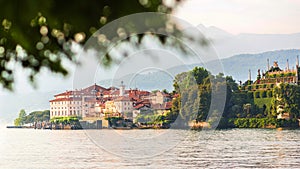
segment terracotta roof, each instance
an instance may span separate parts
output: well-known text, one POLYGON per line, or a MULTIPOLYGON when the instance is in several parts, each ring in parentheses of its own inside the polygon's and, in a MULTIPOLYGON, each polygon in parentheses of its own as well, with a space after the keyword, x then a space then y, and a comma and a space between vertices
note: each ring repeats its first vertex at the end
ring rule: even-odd
POLYGON ((86 92, 89 93, 93 91, 94 90, 96 90, 96 92, 105 91, 107 91, 107 89, 103 87, 96 84, 93 85, 88 87, 81 90, 79 91, 86 93, 86 92))
POLYGON ((73 91, 68 91, 54 95, 55 97, 60 96, 67 96, 73 94, 73 91))
POLYGON ((145 107, 149 108, 151 107, 143 104, 139 104, 135 106, 134 105, 134 109, 138 109, 136 110, 143 108, 141 107, 145 107))
POLYGON ((54 95, 55 97, 62 96, 75 95, 79 95, 83 94, 87 95, 91 95, 91 93, 94 89, 98 94, 101 90, 103 92, 109 90, 105 88, 96 84, 95 84, 93 85, 92 85, 86 88, 79 90, 68 91, 54 95))
POLYGON ((119 96, 121 97, 118 97, 114 100, 117 101, 130 101, 132 100, 128 97, 124 96, 119 96))
POLYGON ((108 90, 119 90, 119 88, 113 86, 108 88, 106 89, 108 90))
POLYGON ((59 99, 54 99, 49 101, 49 102, 53 102, 66 101, 81 101, 81 98, 57 98, 59 99))
POLYGON ((177 93, 173 95, 173 98, 175 98, 179 97, 179 93, 178 95, 177 93))
POLYGON ((152 104, 152 108, 155 110, 167 110, 171 109, 172 105, 172 102, 166 102, 168 103, 158 104, 152 104))
POLYGON ((168 110, 172 108, 172 102, 171 101, 166 103, 166 107, 164 108, 168 109, 168 110))

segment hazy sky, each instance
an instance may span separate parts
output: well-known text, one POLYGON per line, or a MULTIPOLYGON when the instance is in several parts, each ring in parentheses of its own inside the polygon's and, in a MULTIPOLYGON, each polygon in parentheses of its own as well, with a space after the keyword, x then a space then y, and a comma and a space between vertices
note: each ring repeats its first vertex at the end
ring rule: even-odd
POLYGON ((202 24, 206 26, 215 26, 233 34, 246 33, 273 34, 286 34, 300 32, 300 0, 186 0, 176 11, 175 15, 195 25, 202 24))

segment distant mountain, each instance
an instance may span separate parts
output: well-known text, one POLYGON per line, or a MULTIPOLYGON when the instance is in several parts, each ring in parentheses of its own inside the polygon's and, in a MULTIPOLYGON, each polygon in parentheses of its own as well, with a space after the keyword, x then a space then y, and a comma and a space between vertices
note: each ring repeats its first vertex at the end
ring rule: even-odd
MULTIPOLYGON (((287 58, 289 61, 289 68, 295 68, 297 55, 300 55, 300 50, 292 49, 290 50, 283 50, 271 51, 262 53, 254 54, 242 54, 233 56, 229 58, 222 59, 218 61, 211 61, 205 64, 199 63, 189 65, 185 65, 173 67, 168 69, 163 72, 153 72, 146 74, 141 74, 137 76, 130 74, 123 77, 119 79, 109 80, 100 81, 99 84, 109 87, 112 84, 117 86, 123 81, 130 88, 137 88, 146 90, 165 89, 169 90, 169 91, 173 90, 173 78, 179 73, 186 71, 192 70, 195 66, 212 67, 215 65, 219 65, 218 62, 222 64, 225 75, 231 75, 236 81, 240 80, 245 81, 248 77, 249 68, 251 71, 252 79, 256 79, 257 71, 259 69, 266 71, 267 67, 267 58, 270 62, 270 66, 272 66, 274 61, 278 61, 279 65, 282 69, 286 68, 287 58)), ((214 70, 208 70, 213 74, 217 74, 221 72, 214 72, 214 70)))
MULTIPOLYGON (((234 77, 234 79, 239 80, 245 81, 248 77, 248 72, 250 68, 251 71, 252 79, 256 79, 257 71, 259 69, 266 71, 267 69, 267 60, 268 58, 270 62, 270 66, 272 66, 274 61, 278 61, 279 66, 283 69, 287 68, 286 67, 287 59, 289 60, 289 66, 291 69, 296 66, 296 59, 297 55, 300 55, 300 50, 293 49, 289 50, 284 50, 272 51, 256 54, 244 54, 236 55, 232 57, 220 60, 223 65, 224 71, 226 75, 230 75, 234 77)), ((215 60, 211 62, 207 64, 214 64, 215 60)), ((214 72, 212 73, 216 73, 218 72, 214 72)))
POLYGON ((219 55, 220 58, 225 58, 240 54, 249 53, 261 53, 261 52, 278 50, 299 49, 300 39, 300 33, 290 34, 242 34, 234 35, 227 32, 219 28, 213 26, 209 27, 205 27, 204 25, 199 25, 198 27, 201 32, 211 41, 219 55))

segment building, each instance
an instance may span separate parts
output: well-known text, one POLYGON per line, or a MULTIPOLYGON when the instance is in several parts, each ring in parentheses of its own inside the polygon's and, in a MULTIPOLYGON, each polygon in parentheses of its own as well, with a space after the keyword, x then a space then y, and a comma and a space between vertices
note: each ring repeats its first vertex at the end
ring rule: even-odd
POLYGON ((133 119, 140 114, 151 114, 155 113, 164 114, 170 111, 171 106, 170 102, 172 99, 170 95, 159 91, 154 93, 147 91, 140 90, 136 89, 132 89, 126 90, 124 85, 122 81, 119 88, 115 87, 105 88, 96 84, 90 86, 84 89, 68 91, 55 95, 53 100, 50 100, 50 118, 57 117, 73 116, 77 116, 81 117, 85 120, 97 120, 101 119, 102 120, 107 117, 118 116, 123 116, 124 118, 133 119))
POLYGON ((262 72, 259 68, 258 70, 257 77, 255 81, 253 82, 251 78, 251 73, 249 69, 249 76, 248 81, 245 82, 245 90, 251 91, 260 90, 269 90, 276 86, 277 86, 281 83, 287 83, 291 84, 298 85, 300 84, 300 77, 299 75, 300 71, 299 64, 299 60, 298 55, 296 61, 295 66, 294 65, 291 69, 289 65, 289 60, 287 60, 285 69, 281 69, 278 65, 278 62, 274 61, 273 66, 269 67, 269 58, 267 61, 267 70, 262 72))
MULTIPOLYGON (((272 66, 270 68, 269 59, 267 59, 267 70, 262 72, 259 68, 258 70, 257 77, 254 83, 251 79, 251 73, 249 70, 249 77, 247 82, 246 80, 244 87, 245 91, 252 92, 254 93, 253 97, 257 99, 263 99, 269 97, 274 97, 273 94, 273 88, 277 86, 278 87, 280 87, 280 84, 283 84, 300 85, 300 79, 299 75, 300 71, 299 64, 299 57, 297 56, 295 64, 296 65, 291 68, 290 69, 289 60, 286 61, 286 66, 284 69, 280 68, 277 61, 274 61, 272 66)), ((285 103, 280 104, 282 105, 277 105, 276 109, 278 116, 277 114, 277 119, 284 119, 289 120, 291 117, 290 113, 286 112, 285 111, 285 103)), ((281 100, 277 97, 279 96, 275 96, 276 100, 281 100)))
POLYGON ((50 100, 50 118, 56 117, 69 116, 79 116, 83 117, 92 116, 100 116, 104 107, 103 106, 104 99, 103 98, 103 92, 107 92, 109 90, 105 88, 95 84, 89 87, 79 90, 68 91, 55 95, 53 100, 50 100))
POLYGON ((126 96, 121 96, 117 97, 115 100, 114 98, 114 102, 117 112, 122 113, 120 114, 124 115, 124 113, 128 113, 133 111, 133 102, 130 97, 126 96))
POLYGON ((151 104, 161 104, 171 101, 172 99, 170 95, 160 91, 156 91, 158 92, 152 93, 149 97, 149 101, 150 99, 151 104))
POLYGON ((278 66, 278 62, 274 61, 273 66, 271 67, 265 72, 258 70, 257 80, 256 83, 259 84, 278 83, 283 83, 298 84, 299 80, 299 75, 298 77, 299 69, 298 63, 296 64, 296 68, 294 68, 290 69, 289 65, 289 61, 287 59, 287 65, 285 69, 283 70, 278 66))

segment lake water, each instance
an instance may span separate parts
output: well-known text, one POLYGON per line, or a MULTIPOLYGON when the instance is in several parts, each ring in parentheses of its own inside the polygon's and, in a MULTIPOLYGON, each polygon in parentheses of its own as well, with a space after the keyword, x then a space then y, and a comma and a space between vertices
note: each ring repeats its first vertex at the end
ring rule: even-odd
POLYGON ((72 131, 21 129, 3 129, 0 129, 0 168, 28 168, 32 169, 49 168, 63 168, 70 169, 89 168, 93 169, 98 168, 254 168, 300 168, 300 130, 283 130, 281 131, 273 129, 239 129, 208 131, 170 130, 84 130, 72 131))

